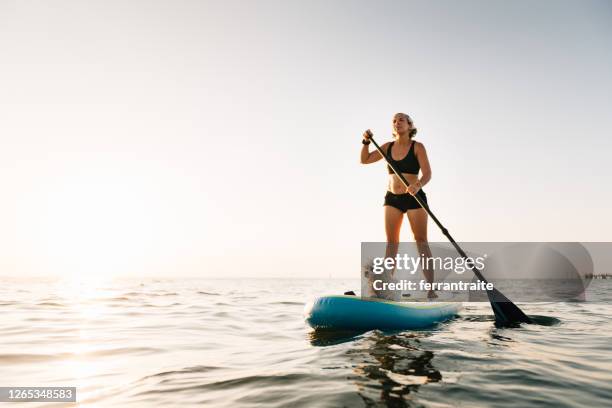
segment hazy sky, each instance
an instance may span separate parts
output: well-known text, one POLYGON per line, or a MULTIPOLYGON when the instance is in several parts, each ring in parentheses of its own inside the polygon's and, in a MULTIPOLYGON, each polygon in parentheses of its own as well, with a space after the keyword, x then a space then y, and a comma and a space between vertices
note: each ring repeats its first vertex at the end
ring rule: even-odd
MULTIPOLYGON (((382 204, 388 178, 383 164, 359 165, 360 137, 364 129, 372 128, 379 143, 390 140, 392 115, 399 110, 410 114, 428 151, 434 175, 426 189, 431 208, 458 241, 611 241, 612 113, 612 3, 608 1, 88 1, 1 1, 0 6, 0 181, 4 197, 0 202, 0 275, 48 274, 79 275, 134 274, 212 276, 358 277, 360 241, 384 241, 382 204)), ((445 240, 430 222, 430 240, 445 240)), ((407 222, 401 238, 412 239, 407 222)))

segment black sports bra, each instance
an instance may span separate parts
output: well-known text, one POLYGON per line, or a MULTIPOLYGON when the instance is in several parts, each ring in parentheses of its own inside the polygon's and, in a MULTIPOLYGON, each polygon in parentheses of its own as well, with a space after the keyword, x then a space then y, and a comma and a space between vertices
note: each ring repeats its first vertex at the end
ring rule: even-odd
MULTIPOLYGON (((420 168, 419 163, 414 152, 414 148, 415 142, 413 141, 406 156, 398 161, 394 160, 392 156, 392 148, 394 144, 394 141, 389 144, 386 155, 389 160, 401 173, 416 174, 418 175, 420 168)), ((389 174, 395 174, 388 164, 387 166, 389 174)))

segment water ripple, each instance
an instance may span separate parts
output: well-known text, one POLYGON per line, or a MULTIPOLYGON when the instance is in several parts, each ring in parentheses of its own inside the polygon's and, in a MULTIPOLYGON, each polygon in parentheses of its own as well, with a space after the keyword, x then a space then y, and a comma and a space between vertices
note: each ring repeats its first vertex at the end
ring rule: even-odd
POLYGON ((303 322, 303 304, 319 293, 341 293, 347 288, 359 286, 357 281, 335 280, 232 281, 145 279, 111 285, 76 296, 64 294, 53 285, 7 283, 2 322, 3 343, 0 355, 2 384, 78 384, 83 406, 116 407, 216 406, 220 407, 379 406, 401 407, 496 406, 502 407, 543 406, 607 406, 612 398, 612 346, 608 338, 612 330, 611 281, 593 282, 592 287, 601 298, 599 303, 546 303, 521 305, 536 323, 515 328, 496 328, 489 304, 468 304, 460 317, 427 330, 396 332, 343 332, 310 330, 303 322))

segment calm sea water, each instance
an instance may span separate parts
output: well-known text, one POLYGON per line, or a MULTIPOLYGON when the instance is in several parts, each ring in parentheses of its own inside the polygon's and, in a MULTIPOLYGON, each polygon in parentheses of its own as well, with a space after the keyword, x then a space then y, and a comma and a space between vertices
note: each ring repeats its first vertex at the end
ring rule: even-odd
MULTIPOLYGON (((528 315, 537 315, 539 324, 504 329, 494 327, 492 312, 488 304, 469 304, 458 318, 429 330, 386 333, 376 331, 356 335, 347 333, 315 333, 303 323, 303 305, 316 295, 338 293, 359 287, 359 281, 321 280, 255 280, 233 281, 185 279, 133 279, 94 284, 69 284, 59 281, 29 281, 4 278, 0 290, 0 333, 0 386, 76 386, 81 407, 158 407, 203 405, 225 407, 338 406, 515 407, 538 406, 565 407, 609 407, 612 403, 612 280, 595 280, 590 287, 590 302, 531 304, 522 306, 528 315)), ((75 406, 58 403, 23 403, 27 406, 75 406)))

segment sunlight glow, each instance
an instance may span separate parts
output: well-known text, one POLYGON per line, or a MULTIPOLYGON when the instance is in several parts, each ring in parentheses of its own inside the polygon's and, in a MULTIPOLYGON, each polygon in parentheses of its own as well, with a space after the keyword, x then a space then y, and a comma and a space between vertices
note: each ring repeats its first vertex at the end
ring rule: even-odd
POLYGON ((152 244, 153 232, 151 228, 155 218, 155 209, 145 195, 137 193, 121 180, 109 178, 88 179, 81 176, 69 181, 51 194, 49 199, 43 233, 46 239, 48 253, 56 267, 60 267, 68 274, 88 272, 94 275, 113 274, 136 267, 139 256, 144 256, 152 244))
POLYGON ((178 210, 184 202, 203 209, 197 185, 161 164, 139 163, 105 159, 91 162, 73 161, 49 177, 47 183, 39 182, 38 188, 29 190, 19 208, 19 233, 23 256, 28 258, 34 272, 50 272, 56 276, 78 278, 103 276, 107 277, 147 273, 160 264, 177 264, 190 226, 197 233, 197 223, 191 222, 188 215, 178 210))

